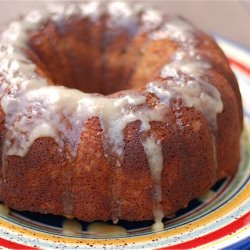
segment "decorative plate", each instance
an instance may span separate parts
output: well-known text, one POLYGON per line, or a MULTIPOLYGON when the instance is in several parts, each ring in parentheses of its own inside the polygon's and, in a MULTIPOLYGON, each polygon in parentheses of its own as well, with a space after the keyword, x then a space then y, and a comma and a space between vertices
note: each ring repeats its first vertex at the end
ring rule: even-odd
POLYGON ((120 225, 126 228, 128 232, 126 236, 108 238, 95 236, 86 231, 87 224, 82 222, 82 230, 79 234, 71 236, 66 236, 62 231, 62 227, 64 218, 59 216, 43 215, 35 213, 19 212, 12 210, 9 214, 5 213, 0 213, 0 248, 24 249, 39 248, 65 248, 72 249, 76 248, 93 249, 107 248, 138 249, 142 248, 167 249, 185 249, 197 247, 206 249, 217 248, 248 248, 250 244, 250 132, 250 51, 219 37, 215 36, 221 48, 225 51, 231 63, 233 69, 238 79, 243 100, 245 121, 245 128, 243 133, 242 146, 242 160, 240 164, 240 168, 236 175, 219 182, 215 185, 205 194, 191 202, 189 207, 179 212, 175 218, 164 221, 165 229, 154 234, 151 230, 152 221, 139 223, 119 222, 120 225))

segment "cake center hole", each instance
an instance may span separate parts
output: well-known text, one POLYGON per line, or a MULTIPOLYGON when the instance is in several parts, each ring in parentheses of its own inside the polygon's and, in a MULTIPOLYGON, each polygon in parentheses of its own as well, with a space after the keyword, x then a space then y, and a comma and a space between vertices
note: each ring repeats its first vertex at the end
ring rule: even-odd
POLYGON ((115 39, 109 41, 109 44, 104 45, 104 42, 106 33, 101 30, 97 30, 95 26, 88 21, 82 20, 80 21, 75 20, 64 23, 59 26, 51 22, 47 24, 40 30, 31 32, 29 38, 29 47, 31 50, 31 58, 39 68, 44 76, 48 78, 51 82, 71 88, 77 89, 87 93, 98 93, 106 95, 129 88, 129 82, 132 76, 134 65, 128 64, 126 56, 124 54, 129 41, 119 42, 115 39))

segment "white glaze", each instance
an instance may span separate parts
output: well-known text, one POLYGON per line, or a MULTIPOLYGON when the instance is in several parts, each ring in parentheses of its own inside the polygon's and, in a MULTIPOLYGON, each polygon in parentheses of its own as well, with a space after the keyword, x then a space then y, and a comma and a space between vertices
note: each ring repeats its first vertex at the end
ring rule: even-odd
POLYGON ((161 29, 158 30, 150 34, 151 39, 156 40, 167 39, 171 39, 175 41, 182 42, 186 44, 194 42, 194 38, 192 34, 194 31, 194 27, 190 24, 182 19, 182 18, 175 16, 169 18, 166 23, 163 24, 161 29))
POLYGON ((159 187, 157 187, 154 193, 154 197, 157 202, 161 202, 162 198, 160 185, 161 181, 161 175, 163 167, 163 159, 162 148, 160 142, 155 140, 152 136, 150 137, 149 137, 142 143, 144 148, 144 152, 146 153, 151 173, 152 178, 157 184, 158 185, 159 183, 159 187))
POLYGON ((148 9, 144 11, 142 15, 142 29, 141 27, 142 32, 147 32, 153 30, 158 27, 162 23, 163 19, 162 15, 157 11, 152 9, 148 9))
POLYGON ((81 226, 80 222, 76 221, 78 220, 72 219, 65 219, 62 226, 62 233, 66 235, 78 235, 80 234, 82 230, 82 226, 81 226))
POLYGON ((161 203, 162 201, 162 196, 161 179, 163 167, 163 155, 162 150, 161 143, 158 141, 152 136, 146 139, 146 140, 142 142, 144 149, 144 151, 147 157, 150 169, 153 186, 152 195, 154 203, 153 207, 153 211, 155 219, 155 224, 153 224, 152 229, 154 231, 162 230, 164 227, 162 220, 164 216, 161 203))
POLYGON ((86 17, 90 18, 93 21, 97 21, 99 18, 101 14, 100 7, 100 2, 94 1, 92 1, 87 3, 81 4, 80 3, 80 8, 83 16, 86 17))
POLYGON ((211 199, 213 199, 216 195, 216 193, 214 191, 210 190, 205 193, 197 197, 198 201, 199 200, 203 203, 205 203, 211 201, 211 199))
POLYGON ((164 225, 162 221, 163 217, 164 219, 164 214, 162 206, 159 204, 161 203, 157 204, 153 207, 154 221, 156 222, 150 227, 153 229, 151 230, 155 232, 160 231, 164 229, 164 225))
POLYGON ((0 204, 0 214, 1 216, 5 216, 5 217, 9 216, 10 212, 9 206, 8 208, 6 205, 2 204, 0 204))
POLYGON ((220 94, 216 88, 208 82, 202 79, 205 71, 210 69, 210 65, 208 63, 199 61, 192 60, 188 61, 175 61, 164 66, 161 71, 161 77, 166 80, 166 84, 151 83, 148 89, 151 93, 155 93, 159 98, 160 96, 162 102, 169 104, 169 100, 174 96, 178 96, 183 99, 187 107, 193 107, 201 111, 208 121, 212 127, 216 129, 216 118, 218 113, 222 112, 223 108, 223 103, 222 103, 220 94))
POLYGON ((126 28, 130 25, 131 19, 134 18, 133 12, 131 8, 124 2, 113 2, 109 4, 107 8, 107 12, 110 17, 108 20, 107 24, 109 28, 111 28, 115 26, 126 28))
MULTIPOLYGON (((3 162, 7 155, 25 156, 35 140, 41 137, 50 137, 55 139, 61 151, 65 148, 65 143, 71 148, 70 157, 75 156, 77 151, 80 135, 84 129, 84 125, 89 118, 98 116, 104 131, 104 146, 111 147, 111 152, 119 157, 117 166, 121 166, 123 158, 123 130, 130 122, 141 120, 141 133, 150 129, 150 121, 166 121, 170 100, 176 97, 181 97, 187 107, 193 107, 199 110, 204 114, 211 126, 216 127, 216 115, 222 111, 223 107, 218 90, 208 82, 204 81, 202 77, 211 67, 209 63, 201 59, 201 55, 195 49, 196 40, 193 34, 195 29, 183 20, 174 16, 164 23, 161 15, 156 12, 148 10, 144 12, 141 17, 142 28, 138 32, 145 32, 155 30, 149 36, 151 40, 170 39, 180 44, 180 49, 176 51, 171 62, 163 67, 161 71, 161 77, 166 83, 152 82, 147 85, 144 93, 125 95, 115 98, 86 94, 76 90, 72 90, 62 87, 47 87, 48 82, 37 74, 35 65, 25 55, 24 51, 28 37, 28 31, 37 29, 41 23, 45 23, 50 18, 57 21, 68 18, 74 15, 80 15, 93 21, 97 21, 104 10, 97 1, 81 4, 51 5, 47 10, 32 12, 21 21, 11 23, 7 29, 1 34, 0 43, 0 73, 6 77, 1 86, 0 92, 2 96, 1 101, 2 108, 6 115, 5 126, 7 130, 5 136, 5 144, 3 148, 3 162), (146 93, 153 93, 158 97, 160 102, 152 109, 146 105, 146 93), (70 123, 70 128, 66 125, 70 123)), ((164 215, 160 205, 161 199, 161 174, 163 166, 162 160, 163 158, 161 146, 152 136, 143 142, 144 149, 148 159, 150 169, 157 193, 154 197, 154 213, 157 223, 152 227, 156 230, 162 228, 161 221, 164 215)), ((106 9, 110 15, 108 22, 110 29, 117 27, 134 31, 137 24, 135 16, 139 9, 130 7, 123 3, 110 3, 106 9)))
MULTIPOLYGON (((92 117, 97 117, 101 120, 102 126, 106 134, 109 141, 108 143, 116 154, 122 159, 124 146, 123 137, 123 131, 127 124, 134 121, 141 120, 142 124, 142 130, 149 129, 151 120, 159 121, 163 121, 163 115, 166 109, 163 105, 158 105, 154 110, 148 108, 145 104, 146 98, 142 95, 127 95, 117 98, 110 98, 100 95, 95 96, 83 93, 77 90, 64 88, 66 87, 47 86, 25 92, 18 100, 14 99, 13 104, 7 95, 3 99, 3 105, 7 120, 6 126, 9 130, 7 136, 8 140, 6 140, 7 150, 7 155, 14 155, 25 156, 35 139, 46 136, 54 138, 59 145, 63 146, 65 137, 70 142, 70 131, 65 126, 62 121, 64 114, 69 120, 74 119, 72 133, 77 133, 77 138, 79 138, 85 122, 92 117), (135 111, 131 107, 143 105, 141 110, 135 111), (43 128, 39 137, 38 128, 43 128), (46 124, 45 129, 40 124, 46 124), (58 134, 64 134, 64 138, 58 134), (12 145, 7 144, 12 141, 12 145)), ((72 141, 72 155, 75 155, 77 149, 72 141)))
POLYGON ((126 236, 127 234, 127 230, 123 227, 117 225, 113 225, 106 223, 99 222, 96 222, 89 224, 87 230, 89 233, 94 234, 106 236, 126 236))
POLYGON ((186 107, 193 107, 202 112, 207 119, 213 129, 216 129, 217 124, 216 120, 217 114, 222 112, 223 108, 223 105, 219 91, 209 81, 202 78, 211 68, 210 62, 202 59, 200 52, 195 49, 196 41, 194 35, 194 29, 191 25, 180 18, 174 17, 169 20, 160 30, 152 33, 152 39, 170 39, 180 44, 180 47, 172 57, 172 61, 164 66, 161 71, 160 75, 162 79, 166 79, 166 85, 162 84, 157 88, 159 93, 159 88, 164 88, 161 91, 161 99, 164 101, 168 100, 175 96, 179 96, 184 100, 186 107), (166 96, 163 95, 166 90, 166 96))

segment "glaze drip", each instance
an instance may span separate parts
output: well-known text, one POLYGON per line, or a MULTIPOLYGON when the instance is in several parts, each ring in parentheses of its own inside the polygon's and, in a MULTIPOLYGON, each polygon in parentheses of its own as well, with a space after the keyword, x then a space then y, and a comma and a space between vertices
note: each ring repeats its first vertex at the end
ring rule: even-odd
POLYGON ((9 208, 3 204, 0 204, 0 215, 6 217, 8 217, 9 216, 11 212, 9 208))
POLYGON ((88 225, 87 231, 92 234, 107 236, 125 236, 127 235, 127 231, 126 229, 122 227, 117 225, 113 225, 106 223, 99 222, 95 222, 88 225))
POLYGON ((143 143, 144 150, 147 157, 150 169, 152 181, 153 185, 152 196, 154 202, 153 207, 153 211, 155 219, 155 223, 151 226, 153 231, 157 231, 161 230, 165 227, 164 226, 162 222, 164 215, 161 203, 162 202, 162 198, 161 179, 163 167, 163 157, 161 143, 151 136, 146 139, 143 143))
MULTIPOLYGON (((94 117, 98 117, 103 128, 103 146, 107 157, 115 155, 117 168, 122 166, 124 154, 124 136, 123 132, 127 125, 135 121, 141 121, 140 133, 150 132, 151 128, 150 123, 153 121, 168 122, 168 113, 171 107, 171 100, 181 98, 186 107, 195 108, 205 116, 212 129, 216 130, 216 115, 224 110, 219 92, 204 75, 211 67, 210 63, 202 58, 201 54, 195 48, 197 41, 192 25, 177 17, 170 17, 166 18, 152 10, 140 10, 141 27, 137 31, 138 7, 132 8, 123 3, 113 3, 105 5, 94 2, 81 4, 53 5, 44 11, 32 12, 21 21, 11 23, 7 29, 0 36, 0 74, 5 77, 0 87, 2 109, 5 114, 5 129, 3 152, 3 173, 6 166, 5 158, 12 155, 23 157, 28 153, 31 146, 38 138, 45 137, 53 138, 58 145, 58 150, 65 153, 68 159, 76 157, 80 137, 88 120, 94 117), (46 23, 49 19, 58 21, 79 15, 96 23, 103 12, 108 13, 108 25, 110 29, 117 27, 122 30, 126 29, 133 35, 137 32, 148 32, 149 39, 148 43, 155 40, 169 39, 179 44, 179 48, 175 52, 171 61, 160 70, 157 80, 145 84, 145 88, 138 91, 122 92, 118 95, 105 96, 98 94, 87 94, 75 89, 70 89, 60 86, 48 86, 48 81, 37 73, 36 65, 27 58, 25 51, 29 37, 28 36, 29 31, 37 30, 41 24, 46 23), (155 95, 159 101, 153 108, 147 104, 147 97, 151 94, 155 95)), ((163 227, 161 220, 164 216, 161 204, 162 200, 161 187, 161 173, 167 162, 163 164, 162 144, 151 135, 142 142, 152 176, 153 210, 156 222, 152 228, 157 231, 163 227)))
POLYGON ((76 221, 78 220, 71 219, 68 219, 64 220, 62 227, 62 233, 66 235, 78 235, 80 234, 82 230, 82 226, 81 226, 80 222, 76 221))

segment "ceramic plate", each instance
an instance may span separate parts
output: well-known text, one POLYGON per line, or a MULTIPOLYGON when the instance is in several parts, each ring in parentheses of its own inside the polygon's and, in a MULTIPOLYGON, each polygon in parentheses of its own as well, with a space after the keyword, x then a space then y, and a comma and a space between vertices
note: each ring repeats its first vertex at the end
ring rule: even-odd
POLYGON ((76 236, 65 236, 62 232, 63 217, 33 213, 12 211, 9 215, 0 215, 0 246, 7 248, 17 249, 42 248, 68 248, 72 249, 77 248, 91 249, 110 248, 134 249, 143 248, 166 249, 193 248, 195 247, 208 249, 215 248, 247 248, 250 244, 250 131, 250 52, 243 48, 231 42, 216 36, 217 41, 228 57, 239 82, 244 104, 245 127, 242 142, 242 159, 239 170, 235 176, 222 180, 215 185, 205 194, 191 202, 189 207, 179 212, 175 218, 164 221, 165 229, 157 233, 151 233, 152 220, 140 223, 130 223, 123 221, 119 223, 128 230, 128 236, 108 238, 94 236, 86 232, 87 223, 82 223, 82 230, 80 234, 76 236))

